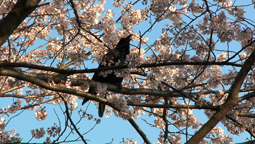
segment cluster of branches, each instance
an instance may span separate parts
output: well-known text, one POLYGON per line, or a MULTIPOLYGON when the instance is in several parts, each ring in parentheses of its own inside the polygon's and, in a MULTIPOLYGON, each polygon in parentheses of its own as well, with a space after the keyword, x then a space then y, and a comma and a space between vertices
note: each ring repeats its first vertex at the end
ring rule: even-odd
MULTIPOLYGON (((150 7, 138 12, 131 8, 138 4, 140 0, 122 5, 123 9, 122 14, 116 21, 112 21, 112 13, 108 10, 105 17, 101 17, 100 22, 94 22, 92 8, 98 7, 98 11, 103 13, 100 9, 101 4, 89 3, 79 4, 71 0, 61 3, 40 3, 40 0, 19 0, 6 8, 7 13, 1 12, 2 18, 0 24, 0 42, 2 54, 0 64, 1 88, 1 98, 9 97, 37 101, 23 106, 15 101, 11 108, 3 108, 0 112, 3 116, 17 111, 31 109, 49 102, 56 103, 61 102, 65 105, 66 124, 64 129, 54 142, 58 141, 68 127, 68 121, 73 129, 84 143, 87 143, 84 137, 74 123, 70 111, 76 110, 77 106, 71 99, 79 100, 85 98, 108 105, 112 110, 108 109, 109 113, 113 112, 117 116, 127 119, 146 143, 151 143, 144 131, 140 129, 134 119, 143 112, 155 116, 155 124, 147 123, 162 130, 164 134, 159 134, 160 142, 167 142, 172 143, 179 142, 176 133, 185 135, 187 143, 197 143, 203 141, 207 138, 213 140, 213 131, 218 123, 222 122, 232 134, 239 134, 242 130, 246 131, 255 139, 254 130, 251 124, 255 116, 252 112, 254 101, 254 80, 253 67, 255 60, 254 41, 253 30, 249 27, 254 27, 254 21, 245 18, 241 13, 242 9, 238 6, 220 1, 216 3, 219 8, 214 8, 215 3, 205 0, 201 4, 192 2, 185 8, 176 9, 175 5, 180 3, 174 1, 152 1, 150 7), (114 48, 118 41, 116 36, 131 33, 135 35, 133 39, 138 41, 138 45, 131 49, 131 53, 128 57, 130 64, 103 67, 94 69, 81 68, 83 61, 88 61, 89 57, 100 62, 106 51, 114 48), (115 85, 90 80, 88 73, 101 72, 114 72, 125 76, 122 90, 115 85), (43 39, 49 38, 47 48, 42 50, 34 49, 30 52, 28 50, 37 39, 33 38, 27 41, 21 35, 32 32, 32 28, 42 28, 36 33, 36 37, 43 39), (145 36, 159 23, 165 19, 170 19, 174 24, 162 28, 163 33, 153 44, 149 45, 145 36), (106 99, 87 92, 88 87, 96 87, 106 85, 110 98, 106 99), (137 25, 141 22, 146 21, 148 16, 155 19, 144 33, 138 34, 133 31, 132 26, 137 25), (190 110, 194 109, 204 110, 208 117, 208 121, 203 125, 190 110), (242 46, 236 50, 229 47, 225 49, 217 48, 217 43, 222 42, 228 43, 232 41, 238 41, 242 46), (59 35, 63 36, 62 40, 47 37, 41 34, 49 31, 50 27, 58 31, 59 35), (25 96, 17 92, 21 88, 26 87, 34 90, 39 87, 41 92, 25 96), (230 21, 224 18, 225 14, 221 10, 233 14, 234 20, 230 21), (70 12, 73 16, 68 23, 61 14, 70 12), (220 66, 232 68, 229 73, 222 74, 220 66), (123 28, 116 29, 111 32, 111 26, 116 24, 120 22, 123 28), (200 130, 191 135, 187 132, 190 126, 200 130), (50 60, 51 64, 44 66, 42 59, 50 60), (92 9, 87 11, 87 15, 81 12, 85 10, 86 4, 92 9), (45 25, 36 24, 46 19, 50 22, 45 25), (56 68, 52 66, 56 59, 60 61, 56 68), (172 126, 176 128, 177 133, 168 129, 172 126), (234 127, 240 131, 232 131, 230 127, 234 127), (52 96, 52 98, 42 101, 47 96, 52 96), (181 52, 172 48, 182 48, 181 52), (190 16, 185 10, 194 13, 190 16), (102 31, 95 34, 94 29, 102 31), (186 21, 180 15, 188 17, 186 21), (185 132, 179 128, 185 126, 185 132), (223 26, 228 24, 229 30, 223 26), (187 52, 194 53, 191 57, 187 52), (51 8, 59 9, 53 12, 51 8), (24 39, 21 44, 18 39, 24 39), (196 21, 203 18, 203 22, 196 21), (18 51, 18 45, 22 45, 18 51), (73 28, 68 28, 70 24, 73 28), (84 9, 80 10, 82 5, 84 9)), ((42 114, 38 119, 42 120, 47 117, 42 114)), ((114 3, 116 7, 121 4, 116 1, 114 3)), ((147 5, 147 1, 143 1, 142 5, 147 5)), ((43 107, 40 113, 44 112, 43 107)))

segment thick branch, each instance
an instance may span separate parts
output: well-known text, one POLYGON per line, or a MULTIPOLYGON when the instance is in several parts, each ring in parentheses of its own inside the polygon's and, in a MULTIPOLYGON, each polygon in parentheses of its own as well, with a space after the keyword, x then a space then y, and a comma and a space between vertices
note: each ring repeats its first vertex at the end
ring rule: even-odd
POLYGON ((151 144, 151 143, 148 139, 147 137, 140 128, 131 117, 129 120, 128 118, 128 120, 132 126, 133 126, 143 139, 146 144, 151 144))
POLYGON ((6 17, 1 20, 0 25, 0 46, 2 46, 5 42, 7 39, 27 16, 34 11, 37 7, 40 0, 18 0, 18 1, 6 17))
MULTIPOLYGON (((80 96, 89 98, 91 100, 96 100, 96 101, 104 103, 110 106, 120 112, 120 109, 116 107, 111 103, 113 102, 108 102, 107 100, 100 97, 95 97, 94 95, 80 91, 74 89, 63 87, 64 86, 51 85, 48 83, 36 77, 27 75, 16 71, 5 69, 0 69, 0 75, 7 76, 11 76, 21 80, 24 80, 32 83, 44 88, 55 91, 72 94, 80 96)), ((139 128, 132 118, 130 118, 129 121, 136 130, 144 140, 146 143, 150 143, 148 139, 141 129, 139 128)))
MULTIPOLYGON (((56 68, 44 66, 34 65, 35 64, 21 63, 12 63, 0 61, 0 67, 21 67, 35 69, 43 70, 48 71, 56 72, 62 74, 70 74, 68 75, 79 73, 92 73, 101 71, 112 70, 122 69, 129 68, 128 65, 118 66, 111 66, 102 68, 98 68, 81 70, 68 70, 56 68)), ((169 62, 165 63, 153 63, 143 64, 139 66, 135 66, 134 68, 143 68, 156 67, 174 65, 228 65, 233 66, 240 67, 244 66, 242 64, 238 64, 229 62, 228 63, 222 62, 169 62)))
POLYGON ((104 99, 99 97, 95 97, 94 95, 84 92, 69 88, 63 87, 65 86, 52 85, 47 82, 44 81, 36 77, 24 74, 16 71, 5 69, 0 69, 0 75, 5 76, 11 76, 16 78, 20 80, 24 80, 25 81, 30 82, 39 86, 43 88, 48 89, 54 91, 66 93, 71 94, 77 95, 83 97, 87 97, 92 100, 97 100, 95 101, 103 102, 109 105, 110 105, 110 103, 106 103, 107 101, 104 99))
POLYGON ((201 105, 203 106, 191 105, 181 105, 165 104, 152 104, 140 103, 136 103, 128 102, 128 105, 135 106, 143 107, 156 108, 174 108, 178 109, 181 108, 196 109, 203 109, 218 110, 219 108, 219 106, 201 105))
POLYGON ((231 88, 230 87, 230 92, 226 101, 221 107, 219 111, 217 111, 205 125, 192 137, 191 136, 190 140, 186 143, 189 144, 199 143, 206 135, 207 134, 216 126, 219 121, 223 119, 228 112, 233 109, 234 106, 238 104, 238 95, 243 82, 248 73, 255 61, 255 51, 253 51, 245 62, 243 66, 237 76, 231 88))
MULTIPOLYGON (((107 90, 119 93, 130 95, 135 95, 139 94, 148 95, 162 96, 177 97, 181 97, 180 94, 172 92, 173 91, 166 91, 151 89, 147 89, 141 88, 137 89, 135 88, 131 89, 127 88, 124 87, 120 90, 118 86, 111 84, 107 83, 103 83, 91 80, 86 79, 82 79, 70 78, 71 86, 80 86, 86 83, 90 86, 92 87, 96 87, 99 85, 107 85, 107 90)), ((63 75, 59 74, 60 75, 52 74, 47 74, 41 73, 39 74, 28 74, 31 76, 36 77, 46 82, 50 81, 48 80, 52 80, 56 83, 65 82, 67 79, 67 75, 63 75)), ((195 94, 197 94, 196 92, 195 94)))

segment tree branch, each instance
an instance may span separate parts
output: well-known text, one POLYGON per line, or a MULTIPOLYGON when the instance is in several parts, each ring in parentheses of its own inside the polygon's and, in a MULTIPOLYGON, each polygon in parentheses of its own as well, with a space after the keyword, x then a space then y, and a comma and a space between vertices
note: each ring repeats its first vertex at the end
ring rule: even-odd
MULTIPOLYGON (((56 72, 62 74, 70 74, 68 75, 79 73, 91 73, 109 70, 113 70, 129 68, 129 66, 127 65, 115 66, 111 66, 100 68, 89 69, 81 70, 69 70, 56 68, 45 66, 36 65, 32 64, 24 63, 12 63, 0 61, 0 67, 24 67, 28 68, 41 70, 48 71, 56 72)), ((163 63, 155 63, 141 64, 140 66, 136 66, 133 68, 142 68, 157 67, 173 65, 227 65, 232 66, 241 67, 244 65, 228 62, 188 62, 165 62, 163 63)))
POLYGON ((238 104, 238 95, 243 82, 246 76, 250 70, 255 61, 255 49, 250 55, 248 59, 245 62, 243 66, 237 76, 231 88, 230 87, 230 92, 226 101, 220 108, 210 119, 206 124, 202 126, 198 132, 192 137, 191 137, 187 143, 188 144, 190 144, 199 143, 206 135, 207 134, 216 126, 219 121, 223 119, 228 112, 233 109, 234 106, 238 104))
POLYGON ((10 35, 14 32, 14 31, 22 22, 30 13, 36 9, 40 0, 18 0, 18 1, 12 9, 5 18, 2 19, 0 23, 0 46, 2 46, 10 35))
POLYGON ((66 109, 65 113, 66 113, 68 119, 75 130, 76 132, 80 137, 85 144, 87 144, 86 140, 85 140, 81 134, 76 127, 76 126, 73 122, 70 115, 68 110, 68 106, 67 102, 63 96, 59 93, 58 93, 61 98, 64 102, 65 107, 66 109))
POLYGON ((128 120, 132 126, 133 126, 143 139, 146 144, 151 144, 151 143, 143 132, 140 128, 131 117, 129 120, 128 118, 128 120))

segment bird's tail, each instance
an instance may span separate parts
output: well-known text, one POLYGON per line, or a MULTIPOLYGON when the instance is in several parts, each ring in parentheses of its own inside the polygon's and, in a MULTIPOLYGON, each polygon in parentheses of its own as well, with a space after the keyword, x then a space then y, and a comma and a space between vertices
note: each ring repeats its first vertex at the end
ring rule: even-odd
MULTIPOLYGON (((89 89, 88 93, 96 95, 97 94, 95 90, 93 89, 95 88, 89 88, 89 89)), ((84 98, 82 104, 83 106, 88 100, 89 102, 89 98, 84 98)))
POLYGON ((98 113, 99 117, 102 117, 104 113, 105 108, 105 104, 101 103, 99 103, 99 108, 98 113))
POLYGON ((84 98, 82 104, 83 106, 89 99, 88 98, 84 98))

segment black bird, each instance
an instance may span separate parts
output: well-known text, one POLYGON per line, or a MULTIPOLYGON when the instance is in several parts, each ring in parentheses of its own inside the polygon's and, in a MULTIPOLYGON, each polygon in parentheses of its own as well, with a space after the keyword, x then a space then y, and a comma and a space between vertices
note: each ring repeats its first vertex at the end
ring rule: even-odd
MULTIPOLYGON (((120 65, 125 63, 124 62, 126 61, 126 57, 130 52, 130 44, 129 44, 132 35, 130 35, 125 38, 120 39, 120 40, 115 48, 115 49, 110 50, 103 58, 102 62, 100 63, 98 68, 107 67, 110 63, 112 66, 116 64, 115 63, 120 61, 120 65), (103 63, 103 62, 106 64, 105 66, 103 63)), ((123 77, 117 77, 115 73, 116 72, 113 72, 104 77, 104 76, 98 74, 101 72, 95 72, 92 78, 92 80, 105 83, 110 83, 115 85, 121 88, 122 87, 121 84, 123 80, 123 77)), ((99 112, 98 110, 99 117, 102 117, 105 109, 105 104, 101 103, 99 103, 99 112)), ((88 93, 95 94, 93 95, 97 94, 96 92, 96 88, 90 87, 88 93)), ((89 100, 88 98, 84 98, 82 104, 82 105, 88 101, 89 100)), ((106 96, 105 97, 106 99, 106 96)))

